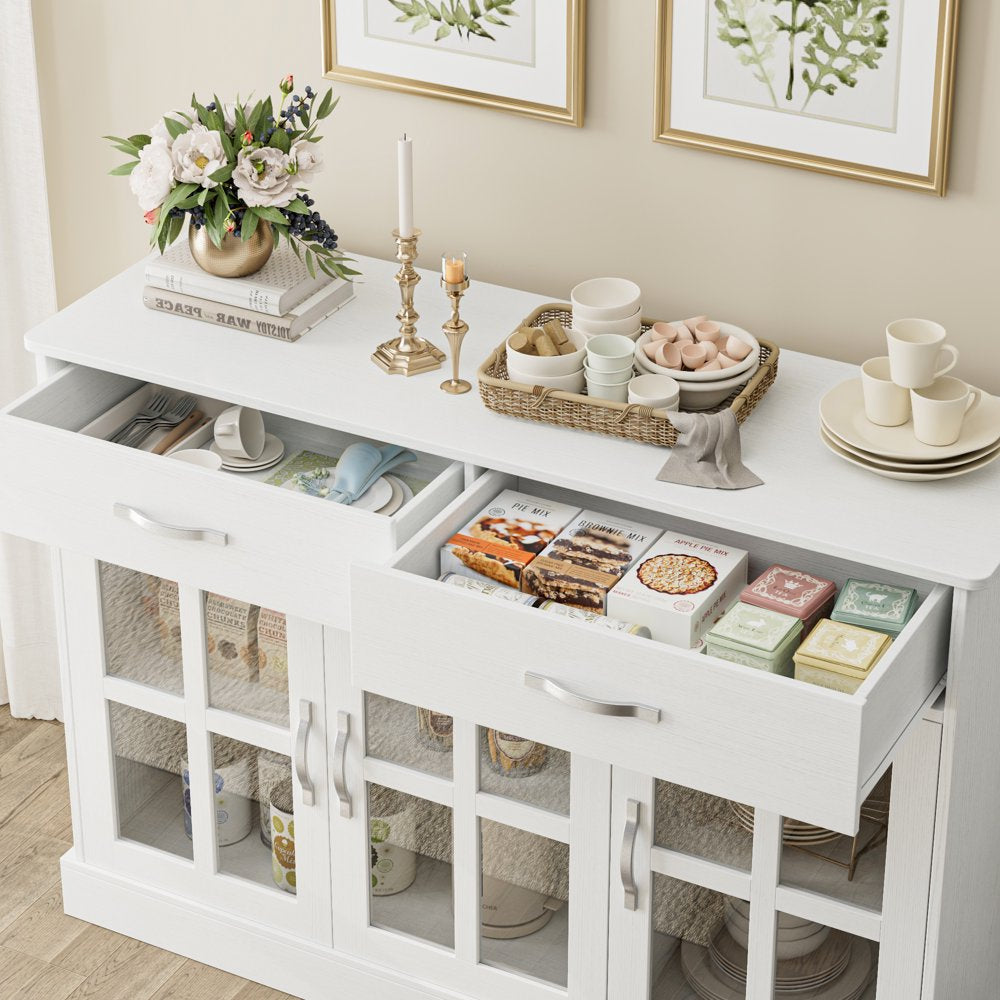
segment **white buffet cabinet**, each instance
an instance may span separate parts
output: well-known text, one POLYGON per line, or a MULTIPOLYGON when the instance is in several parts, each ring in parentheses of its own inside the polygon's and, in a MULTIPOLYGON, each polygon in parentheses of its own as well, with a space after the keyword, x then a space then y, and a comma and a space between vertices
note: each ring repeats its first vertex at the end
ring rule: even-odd
MULTIPOLYGON (((773 996, 778 926, 823 923, 878 969, 864 1000, 951 1000, 1000 994, 992 932, 998 919, 995 649, 1000 638, 996 472, 925 486, 883 481, 839 463, 823 449, 816 432, 818 395, 852 373, 848 366, 785 351, 777 385, 744 427, 744 458, 767 485, 743 493, 686 489, 654 480, 666 453, 650 447, 503 418, 485 410, 475 393, 456 398, 440 392, 435 374, 406 380, 378 372, 367 355, 393 332, 397 301, 390 263, 363 258, 357 299, 293 346, 146 311, 139 264, 29 333, 41 384, 0 415, 0 528, 54 547, 75 844, 61 866, 68 913, 309 1000, 338 996, 555 1000, 689 1000, 685 972, 730 899, 747 912, 747 985, 719 995, 759 1000, 773 996), (917 587, 921 608, 860 691, 849 696, 642 639, 597 631, 437 583, 439 546, 502 489, 510 487, 740 546, 751 552, 751 574, 777 560, 842 582, 854 575, 917 587), (76 432, 146 382, 263 409, 269 429, 293 446, 327 453, 361 437, 414 448, 427 487, 391 518, 334 505, 247 478, 177 463, 76 432), (243 668, 245 650, 214 635, 205 613, 211 594, 273 610, 287 623, 287 689, 254 683, 243 668), (867 799, 884 806, 890 779, 888 841, 860 858, 856 876, 782 842, 782 817, 842 833, 822 850, 847 858, 867 799), (276 886, 264 833, 271 790, 290 781, 295 851, 295 894, 276 886), (547 767, 515 780, 492 771, 484 742, 487 727, 546 744, 547 767), (485 912, 541 905, 543 927, 522 937, 482 932, 485 912), (418 707, 451 719, 451 738, 436 744, 418 735, 418 707), (397 852, 376 850, 378 824, 398 829, 397 852), (413 880, 403 892, 372 895, 373 872, 386 883, 413 880), (752 834, 735 822, 731 801, 753 808, 752 834), (230 844, 230 831, 243 824, 253 831, 230 844)), ((542 299, 510 289, 475 284, 468 295, 464 376, 542 299)), ((421 332, 432 339, 448 312, 431 279, 417 291, 421 332)))

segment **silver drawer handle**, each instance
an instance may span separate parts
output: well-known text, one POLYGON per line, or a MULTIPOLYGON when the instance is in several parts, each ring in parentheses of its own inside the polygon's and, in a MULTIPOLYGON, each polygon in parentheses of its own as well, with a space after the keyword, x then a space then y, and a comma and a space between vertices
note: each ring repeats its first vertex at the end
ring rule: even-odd
POLYGON ((635 911, 638 906, 638 891, 634 874, 634 853, 639 823, 640 802, 630 798, 626 804, 626 821, 623 834, 620 862, 620 872, 624 893, 624 902, 626 910, 635 911))
POLYGON ((348 819, 352 817, 352 801, 347 789, 346 774, 346 755, 348 740, 350 733, 350 716, 348 712, 338 711, 338 729, 334 751, 334 769, 333 778, 335 791, 340 802, 340 812, 341 816, 348 819))
POLYGON ((132 522, 147 532, 165 537, 189 541, 202 541, 212 544, 223 546, 227 545, 228 539, 226 533, 212 529, 181 527, 167 524, 154 520, 133 507, 116 502, 113 506, 113 515, 132 522))
POLYGON ((654 707, 638 704, 598 701, 573 692, 551 678, 528 671, 524 676, 524 682, 527 687, 540 691, 569 706, 582 711, 605 716, 633 718, 654 724, 660 723, 661 711, 654 707))
POLYGON ((308 740, 312 718, 312 708, 311 703, 305 700, 300 700, 299 709, 299 722, 296 739, 295 750, 295 765, 296 773, 301 790, 303 803, 308 806, 314 805, 315 797, 313 785, 308 773, 306 758, 308 740))

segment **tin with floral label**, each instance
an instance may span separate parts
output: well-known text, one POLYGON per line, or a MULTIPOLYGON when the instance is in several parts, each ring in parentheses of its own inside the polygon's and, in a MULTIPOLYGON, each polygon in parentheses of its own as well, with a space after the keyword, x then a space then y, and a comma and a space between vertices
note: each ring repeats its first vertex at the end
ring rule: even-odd
POLYGON ((802 621, 798 618, 738 601, 705 636, 705 649, 708 654, 773 673, 789 676, 793 673, 792 655, 797 647, 802 631, 802 621))
POLYGON ((745 604, 753 605, 800 619, 803 623, 803 634, 808 634, 821 618, 829 617, 836 594, 835 582, 802 571, 776 564, 771 566, 744 589, 739 598, 745 604))
MULTIPOLYGON (((891 638, 884 633, 824 618, 816 626, 794 654, 796 679, 816 683, 825 676, 817 671, 838 675, 856 682, 852 687, 854 691, 863 684, 891 644, 891 638)), ((823 686, 834 686, 832 680, 823 686)))
POLYGON ((919 597, 915 589, 880 583, 849 579, 839 596, 831 616, 833 620, 882 632, 892 637, 897 637, 913 615, 919 603, 919 597))

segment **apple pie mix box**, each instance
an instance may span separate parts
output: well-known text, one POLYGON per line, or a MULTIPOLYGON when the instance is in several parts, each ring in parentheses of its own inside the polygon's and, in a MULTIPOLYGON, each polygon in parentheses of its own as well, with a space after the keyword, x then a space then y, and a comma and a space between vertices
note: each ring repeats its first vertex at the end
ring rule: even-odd
POLYGON ((606 611, 607 593, 661 534, 660 529, 615 518, 593 511, 584 511, 560 533, 552 543, 523 570, 520 588, 526 593, 603 615, 606 611))
POLYGON ((685 536, 668 530, 608 593, 607 615, 649 627, 653 639, 683 648, 695 648, 704 634, 737 600, 747 581, 748 555, 746 551, 705 540, 685 536))
POLYGON ((579 512, 579 508, 508 490, 498 496, 468 524, 453 536, 442 549, 440 565, 442 574, 450 572, 466 577, 486 579, 518 589, 524 568, 544 550, 579 512))

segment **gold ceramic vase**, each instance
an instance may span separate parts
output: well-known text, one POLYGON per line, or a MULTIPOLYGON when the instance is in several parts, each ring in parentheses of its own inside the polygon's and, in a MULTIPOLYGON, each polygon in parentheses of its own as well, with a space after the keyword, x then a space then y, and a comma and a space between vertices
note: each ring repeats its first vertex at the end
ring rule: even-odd
POLYGON ((224 235, 221 247, 216 247, 211 240, 206 227, 197 229, 189 224, 188 231, 190 249, 196 263, 205 271, 215 276, 231 278, 247 276, 260 270, 268 260, 274 248, 274 235, 270 223, 260 220, 252 236, 245 241, 228 233, 224 235))

